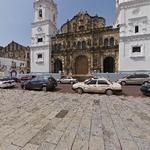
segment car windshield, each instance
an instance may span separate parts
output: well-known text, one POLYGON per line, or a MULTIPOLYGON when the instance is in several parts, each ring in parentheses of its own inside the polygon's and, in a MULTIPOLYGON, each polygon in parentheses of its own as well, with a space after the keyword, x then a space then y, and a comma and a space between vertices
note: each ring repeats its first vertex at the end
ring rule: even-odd
POLYGON ((86 84, 88 84, 91 80, 92 79, 88 79, 83 82, 86 84))

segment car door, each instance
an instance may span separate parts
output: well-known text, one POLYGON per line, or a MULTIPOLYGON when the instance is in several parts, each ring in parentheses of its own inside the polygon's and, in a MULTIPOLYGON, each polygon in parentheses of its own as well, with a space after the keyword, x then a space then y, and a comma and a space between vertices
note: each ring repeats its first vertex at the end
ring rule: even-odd
POLYGON ((43 76, 38 78, 38 82, 36 84, 36 88, 38 89, 42 89, 44 85, 45 88, 47 85, 46 83, 48 79, 48 78, 43 76))
POLYGON ((65 77, 61 79, 62 84, 63 83, 67 83, 68 82, 68 78, 66 77, 65 77))
POLYGON ((98 93, 105 93, 106 90, 109 89, 110 85, 107 81, 103 80, 98 80, 97 85, 97 89, 98 93))
POLYGON ((131 75, 127 77, 126 83, 129 84, 135 84, 135 83, 137 79, 135 75, 131 75))
POLYGON ((97 91, 95 90, 97 90, 96 86, 97 82, 97 80, 91 80, 85 84, 84 92, 85 90, 85 92, 89 92, 96 93, 97 91))
POLYGON ((150 75, 144 74, 138 74, 137 76, 138 80, 137 84, 143 84, 145 80, 146 81, 147 81, 149 76, 150 75))
POLYGON ((30 88, 31 89, 40 89, 38 88, 39 86, 39 78, 34 78, 33 80, 29 81, 30 86, 29 84, 30 88))

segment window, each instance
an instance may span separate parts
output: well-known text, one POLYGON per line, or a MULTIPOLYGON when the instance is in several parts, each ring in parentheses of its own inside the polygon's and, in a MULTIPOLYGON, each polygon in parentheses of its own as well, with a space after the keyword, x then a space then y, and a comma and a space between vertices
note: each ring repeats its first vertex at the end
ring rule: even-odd
POLYGON ((30 61, 27 61, 27 67, 30 67, 30 61))
POLYGON ((136 52, 140 53, 141 51, 141 47, 139 46, 135 46, 137 47, 132 47, 132 53, 136 53, 136 52))
POLYGON ((113 47, 114 45, 114 38, 112 36, 110 39, 110 46, 113 47))
POLYGON ((104 39, 104 46, 107 47, 108 45, 108 38, 104 39))
POLYGON ((86 49, 86 42, 84 41, 82 41, 82 48, 85 49, 86 49))
POLYGON ((99 38, 99 45, 101 46, 103 43, 103 39, 101 38, 99 38))
POLYGON ((43 42, 43 38, 38 38, 38 43, 41 42, 43 42))
POLYGON ((102 80, 98 80, 98 84, 104 85, 108 85, 108 83, 106 81, 102 80))
POLYGON ((76 42, 73 42, 73 48, 77 47, 76 46, 76 42))
POLYGON ((56 18, 54 13, 53 16, 53 22, 55 22, 56 18))
POLYGON ((82 31, 86 30, 85 29, 85 27, 83 26, 79 26, 79 30, 82 31))
POLYGON ((135 26, 135 33, 138 33, 139 31, 139 26, 135 26))
POLYGON ((27 53, 27 57, 29 60, 30 56, 30 53, 27 53))
POLYGON ((88 85, 91 85, 96 84, 97 80, 92 80, 88 82, 88 85))
POLYGON ((44 57, 43 53, 37 53, 37 54, 36 58, 37 56, 36 61, 38 63, 43 63, 44 61, 44 57))
POLYGON ((42 18, 42 9, 40 9, 39 12, 39 17, 42 18))
POLYGON ((80 41, 78 41, 77 46, 78 49, 81 49, 81 45, 82 46, 80 41))
POLYGON ((91 39, 88 39, 88 46, 91 46, 91 39))
POLYGON ((146 74, 137 74, 136 73, 135 78, 148 78, 150 76, 146 74))
POLYGON ((126 78, 129 79, 135 78, 135 75, 131 75, 126 78))
POLYGON ((43 57, 43 55, 41 53, 37 55, 38 60, 39 59, 42 59, 43 57))

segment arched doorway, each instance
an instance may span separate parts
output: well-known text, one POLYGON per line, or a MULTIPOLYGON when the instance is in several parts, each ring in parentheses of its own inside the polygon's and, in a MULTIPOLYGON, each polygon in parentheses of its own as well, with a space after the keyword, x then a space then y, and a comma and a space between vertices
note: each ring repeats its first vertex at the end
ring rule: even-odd
POLYGON ((10 72, 11 76, 12 77, 16 77, 17 76, 17 72, 14 70, 13 70, 10 72))
POLYGON ((104 60, 103 66, 104 68, 104 73, 109 72, 107 73, 111 73, 115 72, 115 61, 113 57, 106 57, 104 60))
POLYGON ((78 56, 75 61, 75 74, 88 74, 88 58, 85 56, 78 56))
POLYGON ((22 70, 21 69, 20 74, 24 74, 24 71, 22 70))
POLYGON ((62 71, 62 62, 60 60, 56 60, 54 64, 54 73, 59 73, 59 71, 62 71))

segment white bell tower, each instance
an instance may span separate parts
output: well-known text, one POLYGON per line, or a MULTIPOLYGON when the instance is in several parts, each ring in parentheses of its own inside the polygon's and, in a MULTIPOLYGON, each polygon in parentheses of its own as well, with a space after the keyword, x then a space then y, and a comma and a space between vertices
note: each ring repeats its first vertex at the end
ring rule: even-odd
POLYGON ((31 72, 34 73, 47 73, 51 72, 51 37, 55 35, 57 30, 56 27, 57 9, 57 7, 53 0, 34 0, 34 20, 32 24, 32 33, 31 52, 31 72))

